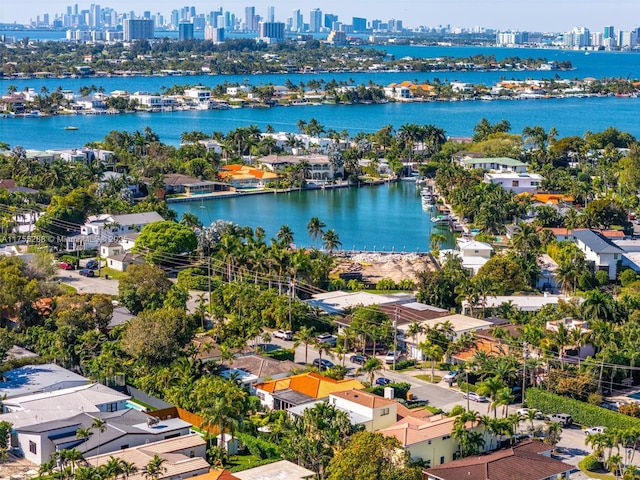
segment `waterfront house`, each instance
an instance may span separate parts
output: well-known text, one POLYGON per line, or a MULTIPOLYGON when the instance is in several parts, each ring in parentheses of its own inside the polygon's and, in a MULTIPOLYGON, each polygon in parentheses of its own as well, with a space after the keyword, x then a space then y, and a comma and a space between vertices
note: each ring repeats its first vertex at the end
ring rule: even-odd
POLYGON ((140 106, 146 107, 149 109, 161 109, 163 105, 163 100, 162 96, 149 94, 148 92, 142 92, 138 91, 130 95, 129 99, 137 101, 140 106))
POLYGON ((265 188, 280 178, 278 174, 272 172, 261 170, 247 166, 234 164, 222 167, 222 171, 218 175, 234 188, 239 189, 248 189, 265 188))
POLYGON ((311 155, 295 155, 283 156, 271 155, 255 160, 260 169, 276 172, 283 170, 286 166, 299 164, 305 162, 308 167, 308 171, 306 176, 306 180, 317 181, 327 181, 344 177, 344 166, 336 168, 330 161, 327 155, 315 154, 311 155))
POLYGON ((518 445, 484 455, 468 457, 439 465, 435 462, 431 462, 431 467, 423 471, 423 480, 500 480, 507 479, 530 480, 552 480, 569 479, 575 466, 551 458, 551 453, 554 447, 541 442, 529 441, 518 445))
POLYGON ((610 280, 615 280, 617 275, 617 265, 625 251, 619 247, 604 235, 597 231, 590 229, 580 229, 572 231, 573 240, 580 249, 585 255, 587 261, 592 263, 596 271, 603 271, 607 272, 610 280))
POLYGON ((453 157, 459 165, 468 170, 480 169, 491 172, 507 172, 526 173, 527 169, 527 164, 518 160, 506 157, 489 158, 470 154, 461 154, 453 157))
POLYGON ((256 394, 260 399, 262 405, 273 410, 284 410, 316 400, 327 399, 331 393, 354 389, 362 390, 364 386, 356 379, 335 380, 313 372, 308 372, 302 374, 269 381, 255 385, 256 394))
POLYGON ((484 182, 489 183, 498 184, 506 190, 511 191, 515 194, 518 194, 526 192, 533 193, 539 188, 544 179, 540 174, 527 173, 505 172, 499 173, 485 173, 484 178, 484 182))
POLYGON ((75 110, 98 111, 103 111, 107 109, 107 105, 103 96, 97 95, 92 96, 84 96, 76 98, 74 102, 71 107, 75 110))

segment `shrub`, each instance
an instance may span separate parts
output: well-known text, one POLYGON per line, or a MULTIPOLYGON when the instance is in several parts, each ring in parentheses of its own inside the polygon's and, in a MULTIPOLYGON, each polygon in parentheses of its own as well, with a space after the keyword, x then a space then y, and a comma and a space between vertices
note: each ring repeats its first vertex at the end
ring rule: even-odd
POLYGON ((600 270, 596 272, 595 277, 597 283, 601 286, 607 285, 609 282, 609 276, 607 272, 605 271, 600 270))
POLYGON ((262 355, 267 356, 280 361, 287 360, 294 361, 294 353, 293 349, 280 349, 267 352, 263 352, 262 355))
MULTIPOLYGON (((410 390, 411 386, 408 382, 402 382, 400 383, 392 383, 386 386, 394 388, 394 398, 400 398, 406 400, 407 392, 410 390)), ((366 390, 367 391, 374 394, 379 396, 383 396, 385 387, 381 386, 376 386, 366 390)))
MULTIPOLYGON (((177 286, 191 290, 207 291, 209 287, 209 278, 206 269, 198 268, 186 268, 178 273, 177 278, 177 286)), ((217 278, 212 278, 211 285, 212 290, 214 290, 220 286, 220 280, 217 278)))
POLYGON ((571 415, 573 419, 577 424, 589 426, 601 425, 610 428, 625 429, 636 428, 640 428, 640 420, 629 416, 570 398, 560 396, 534 387, 526 391, 526 399, 528 407, 539 410, 545 413, 559 412, 571 415))
POLYGON ((376 285, 376 290, 393 290, 397 287, 395 283, 392 279, 388 278, 382 278, 376 285))
POLYGON ((580 467, 585 470, 590 472, 594 472, 599 471, 603 469, 603 465, 596 457, 592 455, 587 455, 580 463, 580 467))
POLYGON ((477 386, 473 384, 468 384, 464 381, 460 380, 457 383, 459 388, 461 392, 467 392, 467 390, 470 392, 476 392, 477 388, 477 386))
POLYGON ((396 361, 395 370, 404 370, 415 366, 417 362, 413 359, 407 359, 405 360, 396 361))
POLYGON ((619 280, 623 288, 634 282, 638 279, 638 276, 635 271, 631 270, 632 269, 627 269, 622 272, 619 276, 619 280))
POLYGON ((603 398, 601 394, 599 393, 592 393, 588 395, 587 403, 598 406, 603 402, 603 398))
POLYGON ((403 290, 412 291, 410 290, 415 290, 415 284, 412 280, 408 279, 403 279, 397 285, 398 289, 403 290))
POLYGON ((637 418, 640 418, 640 407, 638 404, 634 403, 629 403, 631 404, 623 404, 619 406, 618 411, 620 413, 629 416, 637 418))

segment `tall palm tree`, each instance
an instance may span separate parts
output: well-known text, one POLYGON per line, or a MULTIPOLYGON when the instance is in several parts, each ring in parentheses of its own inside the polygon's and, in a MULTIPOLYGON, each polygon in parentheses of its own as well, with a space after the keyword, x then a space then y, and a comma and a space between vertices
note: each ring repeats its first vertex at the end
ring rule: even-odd
POLYGON ((431 382, 435 381, 434 380, 435 372, 435 364, 437 360, 442 360, 442 356, 445 354, 441 346, 427 341, 419 343, 419 348, 425 356, 425 357, 431 361, 431 382))
POLYGON ((305 365, 308 364, 308 348, 309 344, 313 343, 315 337, 313 328, 304 326, 294 334, 294 348, 301 344, 305 344, 305 365))
POLYGON ((96 456, 99 456, 100 442, 100 434, 105 432, 107 429, 107 424, 106 420, 98 418, 94 418, 90 428, 92 430, 97 430, 98 434, 98 439, 96 452, 96 456))
POLYGON ((330 255, 332 254, 334 250, 340 247, 343 243, 339 240, 339 236, 334 229, 330 229, 322 235, 323 246, 325 250, 328 250, 330 255))
POLYGON ((286 225, 282 225, 276 235, 277 240, 284 246, 290 246, 294 241, 294 234, 290 227, 286 225))
POLYGON ((371 357, 365 361, 359 369, 358 367, 357 373, 365 373, 369 375, 369 382, 372 387, 374 383, 375 374, 379 371, 383 369, 383 364, 379 359, 375 357, 371 357))
POLYGON ((317 249, 317 244, 318 238, 321 238, 324 233, 324 229, 327 225, 319 219, 320 218, 313 216, 306 225, 309 236, 313 238, 317 249))
POLYGON ((497 417, 497 407, 499 406, 497 402, 498 394, 502 389, 506 386, 504 382, 501 378, 496 376, 496 377, 489 378, 482 382, 476 392, 481 395, 485 395, 489 397, 491 401, 488 409, 493 409, 494 417, 497 417))

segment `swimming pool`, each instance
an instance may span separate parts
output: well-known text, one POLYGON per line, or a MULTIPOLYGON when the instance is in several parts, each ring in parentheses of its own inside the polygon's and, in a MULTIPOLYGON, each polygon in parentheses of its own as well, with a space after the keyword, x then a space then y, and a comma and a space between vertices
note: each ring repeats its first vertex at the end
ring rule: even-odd
POLYGON ((627 395, 627 397, 636 400, 640 400, 640 392, 637 392, 627 395))
POLYGON ((132 401, 127 400, 126 402, 125 400, 125 408, 132 409, 143 412, 147 412, 147 408, 143 406, 132 401))

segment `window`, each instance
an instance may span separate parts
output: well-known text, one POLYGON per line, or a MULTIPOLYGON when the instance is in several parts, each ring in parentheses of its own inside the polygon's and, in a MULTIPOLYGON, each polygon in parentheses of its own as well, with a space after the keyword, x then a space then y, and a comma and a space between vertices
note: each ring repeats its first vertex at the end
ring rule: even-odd
POLYGON ((120 446, 120 449, 125 450, 123 449, 129 448, 129 444, 124 444, 120 446))
POLYGON ((383 408, 381 411, 381 416, 389 415, 389 408, 383 408))
POLYGON ((519 181, 517 180, 513 180, 512 183, 512 187, 519 187, 519 181))
POLYGON ((37 454, 37 447, 36 443, 30 440, 29 443, 29 449, 30 453, 35 454, 33 455, 37 454))
POLYGON ((109 412, 114 412, 118 410, 118 404, 116 403, 111 403, 106 405, 106 411, 109 412))
POLYGON ((618 260, 617 259, 619 258, 619 254, 614 254, 613 258, 614 256, 614 259, 618 260))
POLYGON ((450 436, 452 435, 446 435, 442 437, 442 440, 446 440, 452 437, 450 436))
POLYGON ((442 456, 440 458, 440 464, 444 464, 445 462, 445 458, 446 457, 442 456))

